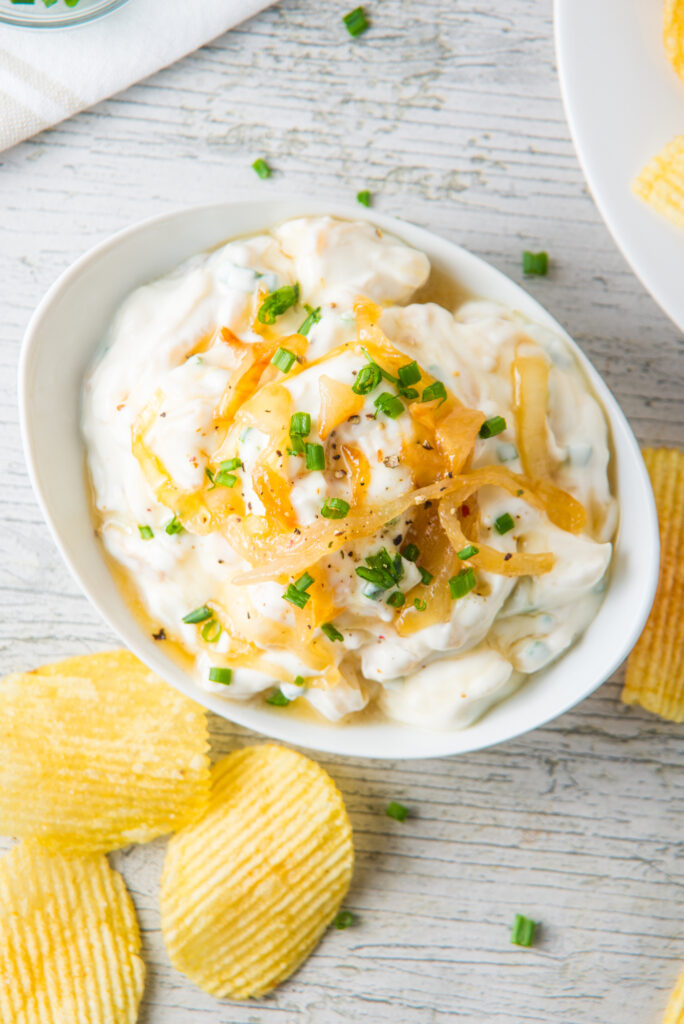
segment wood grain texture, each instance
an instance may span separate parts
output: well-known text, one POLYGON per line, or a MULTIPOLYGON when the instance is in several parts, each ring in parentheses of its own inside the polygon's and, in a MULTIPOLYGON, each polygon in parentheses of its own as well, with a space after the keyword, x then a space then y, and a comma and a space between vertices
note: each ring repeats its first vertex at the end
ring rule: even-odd
MULTIPOLYGON (((0 672, 22 670, 55 657, 109 646, 115 640, 68 575, 41 518, 24 468, 16 407, 15 371, 21 335, 32 309, 54 277, 88 247, 137 219, 189 203, 259 195, 302 194, 340 199, 368 187, 378 209, 407 218, 463 244, 520 281, 520 249, 546 248, 552 256, 550 276, 525 285, 567 327, 609 382, 643 444, 684 444, 684 341, 636 280, 615 247, 587 192, 565 124, 554 65, 551 0, 367 0, 374 28, 353 42, 339 21, 351 2, 284 0, 278 5, 151 80, 0 156, 2 313, 0 332, 0 672), (256 156, 266 156, 276 173, 261 183, 249 166, 256 156)), ((195 989, 171 969, 160 937, 157 894, 164 841, 114 855, 132 891, 141 922, 149 974, 142 1024, 419 1024, 460 1021, 466 1024, 657 1024, 684 959, 681 904, 683 787, 682 729, 620 704, 617 678, 573 711, 524 738, 472 756, 405 764, 321 757, 344 793, 355 830, 358 863, 348 905, 359 917, 356 927, 330 934, 295 977, 270 997, 250 1005, 221 1003, 195 989), (508 929, 516 910, 542 921, 538 944, 529 951, 508 945, 508 929), (389 799, 399 799, 415 812, 403 825, 383 815, 389 799)), ((251 739, 244 731, 214 717, 212 722, 217 756, 251 739)))

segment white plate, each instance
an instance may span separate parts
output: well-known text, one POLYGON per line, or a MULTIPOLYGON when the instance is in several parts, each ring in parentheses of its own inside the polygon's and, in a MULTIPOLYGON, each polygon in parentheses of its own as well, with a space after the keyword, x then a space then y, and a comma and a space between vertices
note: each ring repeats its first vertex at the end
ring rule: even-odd
POLYGON ((65 560, 87 595, 130 649, 177 688, 227 718, 260 732, 298 745, 349 755, 400 759, 446 755, 480 749, 524 733, 564 712, 597 688, 618 667, 638 637, 650 609, 657 580, 659 542, 657 520, 647 471, 630 427, 601 377, 556 321, 535 300, 504 275, 459 246, 415 226, 370 211, 313 201, 279 199, 223 204, 182 210, 138 224, 116 235, 84 255, 56 281, 34 313, 24 338, 19 375, 22 432, 29 471, 46 519, 65 560), (206 692, 152 640, 115 585, 93 527, 79 415, 83 376, 114 312, 129 291, 164 274, 191 255, 234 237, 267 229, 292 216, 324 213, 372 222, 427 253, 434 267, 473 293, 491 298, 564 335, 606 412, 612 434, 614 483, 622 511, 606 597, 594 621, 568 652, 468 729, 433 733, 390 722, 333 725, 302 720, 264 704, 238 703, 206 692))
POLYGON ((556 51, 561 85, 569 125, 585 176, 600 212, 622 252, 653 297, 680 328, 684 331, 684 232, 652 210, 631 192, 631 182, 641 169, 673 136, 684 134, 684 85, 666 59, 662 40, 663 0, 555 0, 556 51))

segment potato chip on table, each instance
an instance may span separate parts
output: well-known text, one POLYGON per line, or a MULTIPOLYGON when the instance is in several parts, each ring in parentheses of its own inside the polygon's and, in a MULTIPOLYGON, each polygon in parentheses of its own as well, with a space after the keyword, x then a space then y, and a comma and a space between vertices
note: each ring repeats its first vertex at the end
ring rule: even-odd
POLYGON ((67 659, 29 673, 9 675, 0 682, 0 834, 38 839, 52 850, 79 852, 114 849, 132 842, 143 842, 181 827, 201 813, 209 797, 208 737, 205 710, 164 682, 126 650, 67 659))
POLYGON ((629 657, 622 699, 627 704, 639 704, 647 710, 676 722, 684 722, 684 451, 663 449, 644 449, 643 454, 653 487, 659 518, 661 549, 659 583, 654 603, 644 631, 629 657))
POLYGON ((684 970, 681 974, 669 1000, 663 1020, 663 1024, 684 1024, 684 970))
POLYGON ((139 955, 140 938, 132 902, 119 873, 112 870, 103 854, 69 857, 50 853, 33 840, 18 845, 0 859, 0 1020, 5 1024, 134 1024, 143 990, 145 969, 139 955))
POLYGON ((665 0, 664 17, 664 28, 663 37, 665 49, 668 59, 679 76, 684 80, 684 0, 665 0))
POLYGON ((667 144, 646 166, 634 181, 632 185, 634 192, 654 209, 679 227, 684 227, 684 135, 679 135, 667 144))
POLYGON ((349 886, 353 863, 352 831, 340 793, 324 770, 306 757, 273 743, 235 751, 215 766, 209 807, 201 820, 176 834, 169 843, 161 884, 162 931, 172 964, 200 987, 215 996, 241 999, 264 994, 289 976, 311 952, 339 908, 349 886))

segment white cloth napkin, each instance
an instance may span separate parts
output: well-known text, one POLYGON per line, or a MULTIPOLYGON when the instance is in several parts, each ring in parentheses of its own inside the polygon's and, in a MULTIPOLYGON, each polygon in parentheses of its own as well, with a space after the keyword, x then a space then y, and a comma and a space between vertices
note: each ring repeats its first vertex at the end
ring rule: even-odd
POLYGON ((271 4, 275 0, 129 0, 124 6, 95 22, 62 30, 24 29, 0 24, 0 151, 120 91, 184 56, 271 4))

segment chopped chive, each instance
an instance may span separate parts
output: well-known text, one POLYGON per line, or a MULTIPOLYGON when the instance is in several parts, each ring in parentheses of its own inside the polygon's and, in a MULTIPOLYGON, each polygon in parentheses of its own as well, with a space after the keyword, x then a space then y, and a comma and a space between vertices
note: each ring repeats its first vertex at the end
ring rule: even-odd
POLYGON ((429 571, 422 566, 417 566, 419 572, 421 576, 421 580, 424 585, 431 583, 434 577, 429 571))
POLYGON ((544 251, 533 253, 529 251, 523 251, 522 256, 522 270, 525 275, 545 276, 548 271, 548 254, 544 251))
POLYGON ((368 29, 369 25, 365 15, 363 7, 359 6, 348 13, 344 15, 342 19, 350 35, 356 37, 368 29))
POLYGON ((257 317, 260 323, 270 325, 275 324, 276 318, 298 303, 299 299, 299 284, 284 285, 267 295, 258 310, 257 317))
POLYGON ((474 545, 470 544, 465 547, 457 552, 457 557, 462 560, 470 559, 471 558, 479 553, 479 549, 474 545))
POLYGON ((393 576, 386 571, 380 568, 373 568, 362 566, 355 569, 356 574, 362 579, 384 590, 392 588, 396 582, 393 576))
POLYGON ((390 594, 386 601, 387 604, 393 607, 398 608, 403 606, 405 602, 405 596, 402 592, 397 590, 390 594))
POLYGON ((503 432, 506 428, 506 419, 498 415, 485 421, 480 428, 479 433, 480 438, 485 439, 493 437, 503 432))
POLYGON ((241 459, 236 457, 228 460, 222 461, 219 465, 219 470, 229 472, 242 467, 243 464, 241 459))
POLYGON ((282 595, 282 598, 292 604, 301 609, 305 607, 310 598, 309 594, 302 590, 297 589, 294 585, 290 584, 282 595))
POLYGON ((251 165, 254 170, 260 178, 265 179, 271 176, 271 169, 263 158, 257 158, 251 165))
POLYGON ((237 476, 231 473, 222 470, 215 474, 214 480, 215 486, 225 486, 230 488, 234 487, 238 480, 237 476))
POLYGON ((401 396, 409 400, 415 399, 419 397, 419 391, 412 387, 399 386, 398 391, 401 396))
POLYGON ((510 943, 526 947, 532 946, 536 927, 536 922, 519 913, 515 915, 511 933, 510 943))
POLYGON ((297 675, 293 680, 293 684, 299 687, 305 686, 305 679, 301 675, 297 675))
POLYGON ((291 444, 292 446, 286 449, 288 455, 293 456, 299 456, 304 454, 304 442, 302 437, 296 435, 291 437, 291 444))
POLYGON ((350 504, 344 499, 334 497, 326 499, 321 508, 321 514, 324 518, 333 519, 343 519, 348 515, 350 508, 350 504))
POLYGON ((209 680, 216 683, 220 683, 228 686, 232 680, 232 669, 220 667, 212 667, 209 671, 209 680))
POLYGON ((494 525, 497 532, 502 535, 508 532, 514 528, 515 524, 513 517, 508 513, 504 513, 495 520, 494 525))
POLYGON ((306 442, 305 447, 305 464, 307 469, 314 471, 321 471, 325 469, 325 456, 323 446, 319 444, 306 442))
POLYGON ((337 930, 343 930, 349 927, 353 924, 355 919, 353 914, 347 910, 341 910, 334 919, 334 924, 337 930))
POLYGON ((195 609, 183 617, 182 621, 187 624, 194 624, 202 622, 213 617, 213 612, 205 604, 195 609))
POLYGON ((436 399, 440 399, 440 404, 447 399, 447 392, 444 384, 440 381, 436 381, 424 389, 422 396, 422 402, 427 402, 436 399))
POLYGON ((413 603, 415 608, 419 611, 425 611, 427 607, 427 603, 425 600, 421 600, 415 597, 413 603))
POLYGON ((296 412, 291 416, 289 430, 289 434, 291 438, 308 436, 311 428, 311 418, 309 413, 305 412, 296 412))
POLYGON ((297 590, 303 591, 307 591, 309 587, 313 584, 314 578, 306 571, 294 584, 297 590))
POLYGON ((421 379, 421 374, 417 363, 415 360, 400 367, 397 372, 400 383, 404 386, 415 384, 421 379))
POLYGON ((290 350, 279 346, 270 362, 284 373, 288 373, 297 359, 296 354, 290 350))
POLYGON ((141 537, 144 540, 148 540, 153 539, 154 535, 152 528, 148 525, 138 525, 138 529, 141 537))
POLYGON ((214 479, 214 475, 209 467, 205 467, 205 474, 209 480, 211 484, 209 490, 214 489, 216 485, 214 479))
POLYGON ((381 598, 387 588, 371 582, 368 582, 363 588, 362 592, 364 596, 373 601, 377 601, 381 598))
POLYGON ((357 193, 356 198, 358 202, 366 207, 370 207, 371 203, 371 194, 369 190, 362 190, 357 193))
POLYGON ((175 514, 172 519, 166 524, 165 528, 165 532, 169 535, 179 534, 183 532, 184 528, 182 524, 175 514))
POLYGON ((280 690, 276 690, 264 699, 266 703, 273 706, 282 707, 289 705, 292 702, 280 690))
POLYGON ((344 641, 344 636, 332 623, 326 622, 321 625, 321 630, 331 642, 339 641, 344 641))
POLYGON ((397 419, 405 410, 405 406, 398 397, 388 392, 383 392, 375 399, 374 404, 378 412, 381 411, 391 419, 397 419))
POLYGON ((401 822, 405 821, 409 814, 408 808, 395 801, 391 801, 386 808, 386 815, 396 820, 401 822))
POLYGON ((380 373, 381 377, 396 386, 400 385, 399 379, 390 373, 378 364, 373 359, 367 349, 362 348, 362 350, 369 362, 369 364, 376 366, 380 373))
POLYGON ((372 362, 362 367, 358 373, 352 387, 353 392, 360 395, 367 395, 380 384, 382 377, 380 367, 376 364, 372 362))
POLYGON ((453 599, 459 599, 463 597, 473 589, 476 585, 476 580, 475 573, 471 566, 463 569, 456 575, 450 578, 449 583, 450 594, 453 599))
POLYGON ((304 336, 307 336, 310 329, 321 320, 321 306, 314 308, 305 303, 304 307, 308 314, 307 317, 299 328, 297 333, 304 336))
POLYGON ((206 643, 216 643, 220 637, 222 630, 220 623, 214 617, 205 623, 200 631, 201 637, 206 643))
POLYGON ((416 562, 420 554, 418 547, 414 544, 408 544, 401 552, 401 554, 404 559, 411 562, 416 562))

